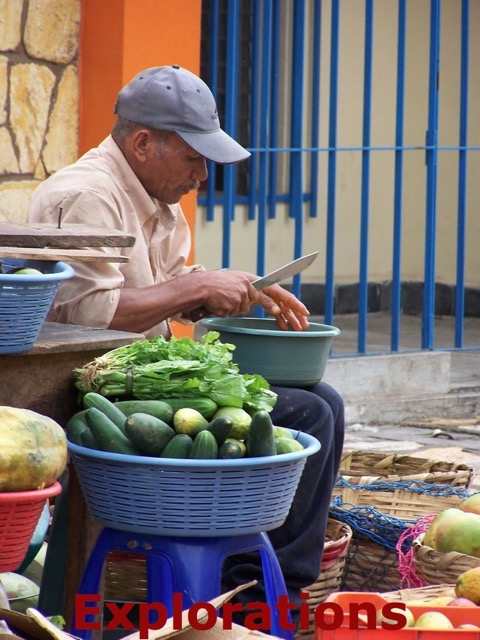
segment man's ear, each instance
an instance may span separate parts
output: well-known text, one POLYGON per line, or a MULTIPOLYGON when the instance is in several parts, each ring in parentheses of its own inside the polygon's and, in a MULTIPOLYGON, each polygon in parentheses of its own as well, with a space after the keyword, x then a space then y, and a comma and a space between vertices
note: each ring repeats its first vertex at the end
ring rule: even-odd
POLYGON ((147 159, 149 146, 153 141, 151 132, 147 129, 139 129, 130 137, 129 142, 130 150, 131 152, 139 162, 145 162, 147 159))

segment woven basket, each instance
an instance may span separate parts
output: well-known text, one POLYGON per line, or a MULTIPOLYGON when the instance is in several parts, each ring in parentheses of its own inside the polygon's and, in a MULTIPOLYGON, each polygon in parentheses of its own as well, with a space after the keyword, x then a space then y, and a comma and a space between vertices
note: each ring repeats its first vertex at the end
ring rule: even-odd
POLYGON ((349 526, 330 517, 327 524, 326 539, 321 566, 320 574, 315 582, 302 590, 309 593, 310 628, 299 630, 295 637, 299 638, 307 635, 311 635, 315 630, 315 623, 314 616, 316 607, 320 604, 325 601, 329 594, 340 589, 342 582, 346 559, 352 535, 352 531, 349 526))
POLYGON ((425 587, 398 590, 387 592, 381 594, 384 598, 390 602, 401 602, 414 604, 418 602, 427 603, 436 598, 448 596, 454 598, 456 597, 454 584, 443 583, 436 585, 432 585, 425 587))
POLYGON ((453 487, 463 487, 468 488, 474 476, 474 470, 466 465, 405 455, 376 453, 360 450, 344 452, 341 459, 339 475, 352 484, 368 484, 377 480, 383 480, 392 482, 402 480, 419 480, 423 482, 439 484, 447 484, 453 487))
POLYGON ((439 552, 423 544, 424 533, 415 539, 412 546, 414 565, 417 573, 426 585, 438 585, 442 583, 455 583, 460 574, 472 568, 480 566, 480 558, 477 558, 453 551, 445 553, 439 552))
POLYGON ((409 456, 389 455, 358 451, 343 453, 339 477, 333 493, 330 516, 350 525, 353 532, 345 567, 343 589, 351 591, 387 591, 400 589, 402 577, 398 570, 398 558, 396 544, 403 531, 424 516, 439 513, 448 507, 455 507, 468 495, 466 489, 473 478, 473 470, 467 466, 409 456))
POLYGON ((104 572, 104 596, 106 601, 121 602, 147 602, 147 573, 145 555, 132 553, 127 554, 119 552, 110 552, 107 556, 104 572))
POLYGON ((449 491, 449 485, 433 485, 429 482, 424 491, 431 489, 433 493, 422 492, 422 482, 412 481, 412 488, 404 487, 403 480, 398 482, 375 482, 365 486, 360 485, 352 486, 341 486, 337 484, 336 493, 341 499, 340 506, 347 511, 356 508, 368 507, 388 516, 396 518, 406 522, 415 522, 419 517, 440 512, 448 508, 458 506, 467 494, 458 494, 454 491, 449 491))
POLYGON ((398 557, 396 551, 387 548, 371 540, 359 537, 354 531, 346 559, 341 590, 357 592, 361 591, 368 592, 380 592, 398 589, 400 585, 400 575, 398 571, 398 557))

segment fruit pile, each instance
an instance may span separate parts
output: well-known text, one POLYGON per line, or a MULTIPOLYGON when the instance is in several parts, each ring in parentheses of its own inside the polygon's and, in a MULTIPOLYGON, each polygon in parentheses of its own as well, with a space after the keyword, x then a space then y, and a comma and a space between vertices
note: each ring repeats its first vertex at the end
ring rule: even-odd
POLYGON ((243 409, 235 407, 218 407, 208 399, 128 400, 114 402, 95 392, 88 392, 83 397, 84 409, 73 415, 67 424, 66 433, 69 441, 88 448, 128 455, 144 455, 167 458, 214 459, 236 459, 240 458, 278 455, 303 450, 303 445, 297 440, 293 431, 273 425, 270 415, 266 410, 258 410, 251 415, 243 409))
MULTIPOLYGON (((475 567, 464 572, 458 577, 454 589, 455 595, 440 596, 427 601, 416 600, 411 603, 412 609, 407 606, 405 610, 399 609, 405 617, 407 627, 441 630, 461 629, 466 630, 480 630, 480 625, 473 623, 480 621, 480 567, 475 567), (461 617, 464 621, 460 624, 455 625, 448 614, 453 608, 463 607, 465 612, 461 617), (427 609, 415 618, 412 610, 420 605, 427 609)), ((378 626, 382 626, 382 616, 381 611, 376 621, 378 626)), ((389 628, 384 623, 383 628, 389 628)))

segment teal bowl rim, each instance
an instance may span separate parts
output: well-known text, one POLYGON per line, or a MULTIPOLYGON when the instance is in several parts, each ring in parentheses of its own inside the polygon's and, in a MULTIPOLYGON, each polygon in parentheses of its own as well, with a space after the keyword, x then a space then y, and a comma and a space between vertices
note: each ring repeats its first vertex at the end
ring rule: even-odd
MULTIPOLYGON (((223 331, 233 333, 279 337, 292 338, 305 338, 334 337, 340 335, 341 331, 338 327, 320 323, 310 323, 310 327, 316 327, 322 329, 314 330, 308 329, 301 331, 296 331, 292 330, 286 331, 281 329, 257 328, 253 328, 224 324, 235 319, 231 318, 224 318, 215 317, 211 318, 206 318, 200 321, 204 328, 211 330, 223 331)), ((275 319, 246 317, 240 320, 253 320, 257 322, 272 324, 276 324, 275 319)))

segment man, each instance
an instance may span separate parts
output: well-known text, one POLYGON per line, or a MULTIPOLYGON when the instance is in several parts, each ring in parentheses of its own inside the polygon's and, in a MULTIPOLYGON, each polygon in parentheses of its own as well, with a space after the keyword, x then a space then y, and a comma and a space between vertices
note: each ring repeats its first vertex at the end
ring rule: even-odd
MULTIPOLYGON (((235 270, 206 271, 201 265, 186 265, 190 249, 189 229, 179 204, 182 196, 207 179, 206 159, 225 164, 244 161, 250 154, 220 128, 215 101, 208 87, 195 75, 177 66, 149 68, 136 76, 120 91, 115 107, 117 120, 110 136, 76 162, 45 180, 34 193, 29 214, 29 221, 57 223, 59 216, 64 223, 89 223, 120 230, 137 238, 132 248, 105 248, 105 252, 129 256, 129 263, 76 263, 76 276, 61 285, 55 299, 48 320, 141 333, 148 337, 160 335, 170 338, 169 320, 174 318, 187 323, 201 309, 218 316, 229 316, 247 312, 256 303, 275 317, 280 327, 301 330, 308 327, 308 310, 296 297, 276 284, 258 293, 251 284, 257 275, 235 270)), ((271 387, 279 396, 271 417, 275 424, 309 432, 321 440, 321 451, 308 460, 291 511, 284 525, 270 534, 284 574, 292 601, 299 601, 299 590, 317 579, 322 554, 331 493, 338 469, 343 443, 344 421, 342 400, 334 390, 323 382, 306 389, 271 387)), ((261 578, 258 559, 249 557, 230 562, 225 577, 225 587, 261 578)), ((245 597, 258 600, 250 591, 245 597)))

